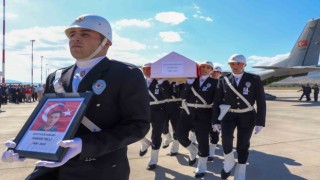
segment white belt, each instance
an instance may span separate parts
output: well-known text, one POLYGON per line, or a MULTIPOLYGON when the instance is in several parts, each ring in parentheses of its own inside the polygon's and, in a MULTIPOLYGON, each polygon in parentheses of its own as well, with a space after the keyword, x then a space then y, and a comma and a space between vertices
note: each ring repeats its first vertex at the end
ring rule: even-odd
POLYGON ((182 101, 182 99, 180 98, 176 98, 174 99, 166 99, 167 102, 175 102, 182 101))
POLYGON ((244 113, 254 110, 254 109, 252 106, 251 108, 239 109, 231 109, 231 108, 227 111, 234 113, 244 113))
POLYGON ((195 104, 187 103, 188 108, 189 107, 198 108, 212 108, 212 105, 214 104, 208 104, 210 105, 206 104, 195 104))
POLYGON ((101 130, 101 128, 100 128, 91 121, 85 116, 84 116, 81 122, 84 126, 88 128, 91 132, 100 132, 101 130))
POLYGON ((158 101, 154 101, 150 102, 150 105, 155 105, 162 104, 170 102, 175 102, 182 101, 182 99, 180 98, 176 98, 178 99, 166 99, 158 101))
POLYGON ((157 105, 167 103, 167 101, 165 100, 162 100, 158 101, 154 101, 150 102, 150 105, 157 105))

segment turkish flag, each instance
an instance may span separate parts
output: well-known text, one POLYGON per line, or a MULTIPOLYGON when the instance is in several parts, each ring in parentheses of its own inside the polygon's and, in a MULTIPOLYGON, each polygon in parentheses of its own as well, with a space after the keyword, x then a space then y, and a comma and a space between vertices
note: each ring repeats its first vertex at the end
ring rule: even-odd
POLYGON ((308 45, 308 40, 302 40, 298 42, 298 46, 300 47, 304 47, 308 45))

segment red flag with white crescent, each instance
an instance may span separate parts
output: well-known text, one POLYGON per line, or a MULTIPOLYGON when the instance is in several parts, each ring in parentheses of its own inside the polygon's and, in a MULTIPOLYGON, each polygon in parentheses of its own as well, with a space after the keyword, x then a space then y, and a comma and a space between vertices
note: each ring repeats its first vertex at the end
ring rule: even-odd
POLYGON ((298 46, 300 47, 304 47, 308 45, 308 40, 302 40, 298 42, 298 46))

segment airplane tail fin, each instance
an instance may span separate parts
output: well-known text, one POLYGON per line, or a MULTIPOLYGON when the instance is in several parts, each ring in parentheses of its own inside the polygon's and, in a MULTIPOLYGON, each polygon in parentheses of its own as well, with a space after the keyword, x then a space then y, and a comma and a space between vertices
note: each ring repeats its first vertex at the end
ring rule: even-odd
POLYGON ((283 66, 287 67, 300 66, 316 66, 318 65, 320 50, 320 18, 309 20, 305 27, 298 40, 295 44, 289 56, 285 61, 281 62, 278 62, 283 66))

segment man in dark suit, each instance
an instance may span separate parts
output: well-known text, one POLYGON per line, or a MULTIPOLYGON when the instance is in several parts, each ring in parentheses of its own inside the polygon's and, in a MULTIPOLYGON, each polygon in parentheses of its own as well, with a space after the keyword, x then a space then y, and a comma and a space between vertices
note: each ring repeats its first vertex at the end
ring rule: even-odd
POLYGON ((212 109, 212 105, 214 98, 215 91, 217 84, 218 80, 209 77, 209 73, 213 70, 213 66, 212 62, 204 62, 199 65, 201 76, 195 79, 188 79, 186 84, 184 88, 181 92, 182 103, 185 103, 185 110, 181 112, 180 118, 178 122, 177 131, 177 136, 179 143, 189 150, 189 165, 193 165, 196 161, 196 156, 198 153, 199 157, 195 177, 198 178, 202 178, 205 174, 207 167, 207 158, 209 154, 209 133, 212 128, 211 123, 212 109), (199 149, 189 140, 188 135, 191 129, 195 129, 195 134, 199 145, 199 149))
POLYGON ((265 96, 263 86, 259 76, 244 72, 244 68, 246 65, 246 58, 242 55, 236 54, 231 56, 228 62, 232 70, 232 73, 226 76, 222 76, 219 81, 216 94, 215 95, 213 115, 213 129, 216 131, 222 131, 222 142, 224 154, 224 165, 221 174, 221 179, 227 179, 230 175, 230 173, 235 163, 233 152, 233 136, 235 128, 237 128, 237 144, 236 148, 238 155, 238 163, 235 172, 235 179, 245 179, 246 163, 249 155, 250 139, 254 128, 256 134, 261 131, 265 125, 266 113, 266 107, 265 96), (222 104, 230 105, 230 109, 220 123, 218 119, 220 112, 219 106, 222 104), (256 102, 256 111, 253 107, 256 102), (239 94, 235 94, 237 90, 239 94))
MULTIPOLYGON (((92 124, 81 124, 76 133, 74 139, 61 141, 59 145, 69 149, 61 162, 38 161, 36 169, 26 179, 96 179, 103 180, 107 179, 118 180, 125 180, 129 179, 130 168, 127 156, 127 146, 139 140, 145 136, 149 129, 150 110, 148 102, 148 94, 144 79, 140 70, 134 66, 113 60, 109 60, 106 56, 108 49, 112 43, 111 27, 108 21, 102 17, 93 15, 83 15, 76 19, 65 31, 69 39, 70 52, 76 60, 75 64, 57 71, 48 77, 46 83, 45 93, 64 92, 83 92, 90 91, 94 93, 92 100, 85 115, 92 124)), ((7 153, 3 160, 7 157, 11 153, 7 153)))

